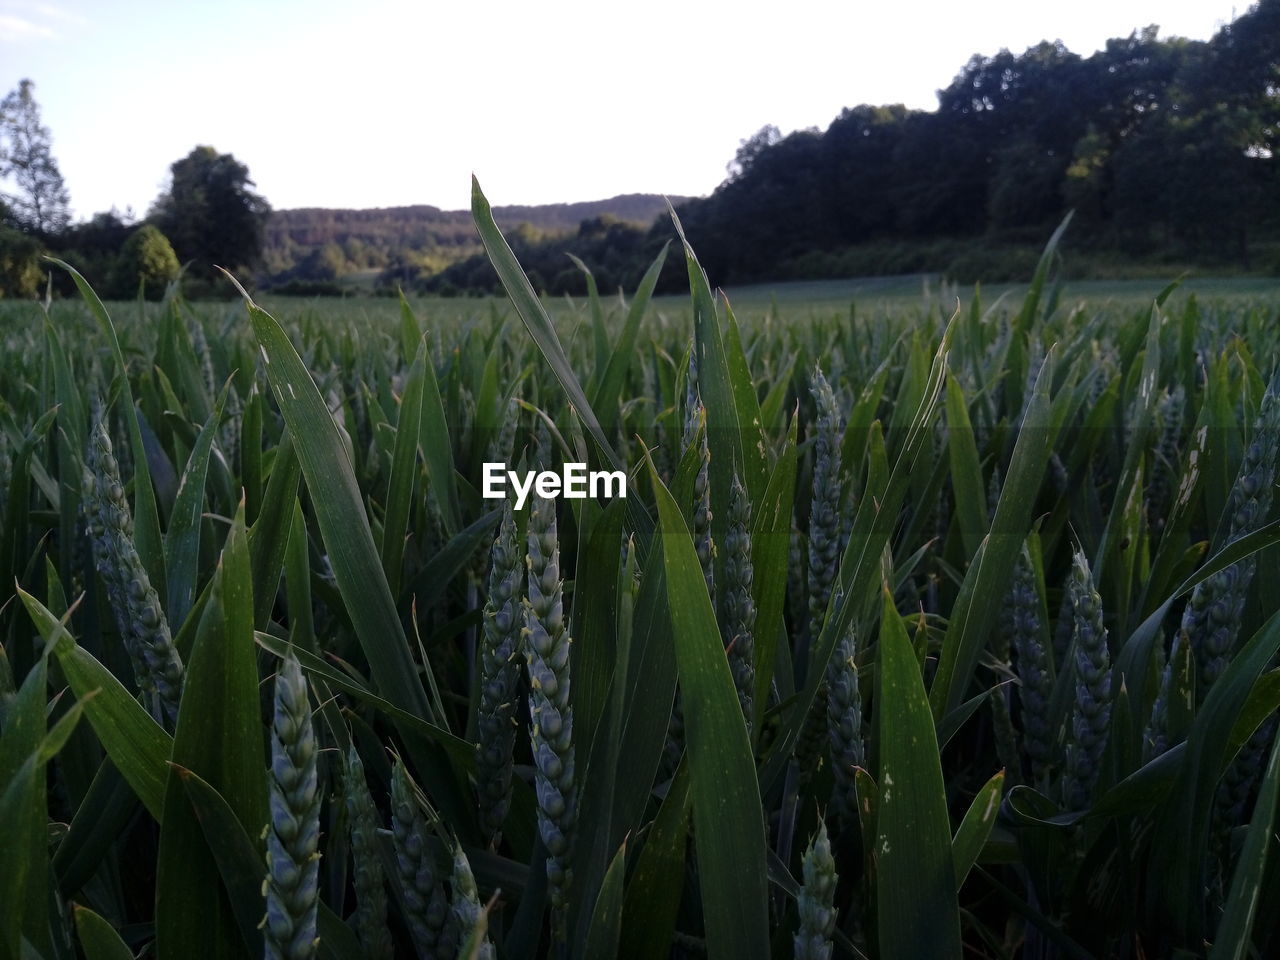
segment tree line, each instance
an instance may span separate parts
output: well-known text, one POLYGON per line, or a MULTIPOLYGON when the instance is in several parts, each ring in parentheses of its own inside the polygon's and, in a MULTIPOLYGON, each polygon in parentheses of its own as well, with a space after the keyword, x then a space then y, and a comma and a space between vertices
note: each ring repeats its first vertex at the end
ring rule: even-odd
MULTIPOLYGON (((1280 132, 1280 0, 1263 0, 1207 41, 1160 37, 1154 25, 1108 42, 1103 50, 1084 58, 1057 42, 1043 42, 1023 52, 972 57, 940 96, 936 111, 865 104, 843 110, 824 131, 805 129, 784 136, 770 125, 743 141, 724 181, 709 197, 687 201, 676 208, 685 230, 715 284, 940 270, 959 280, 1012 280, 1029 274, 1039 247, 1069 210, 1075 213, 1067 244, 1077 258, 1133 269, 1148 261, 1280 273, 1280 180, 1275 153, 1280 132)), ((658 247, 672 235, 662 217, 646 237, 613 238, 638 253, 624 263, 608 262, 593 233, 548 239, 523 252, 550 293, 578 292, 586 282, 570 268, 567 251, 626 286, 636 281, 658 247)), ((425 289, 496 289, 496 278, 479 257, 421 281, 425 289)), ((672 262, 663 276, 663 289, 679 289, 682 266, 672 262)))
POLYGON ((940 97, 937 111, 865 105, 844 110, 823 133, 808 129, 783 137, 768 127, 743 143, 724 183, 711 197, 682 207, 681 216, 709 271, 723 281, 743 281, 785 272, 814 254, 878 242, 956 237, 1038 242, 1071 210, 1076 211, 1072 232, 1078 242, 1140 256, 1158 253, 1249 268, 1255 240, 1277 239, 1280 190, 1275 153, 1280 127, 1280 0, 1264 0, 1206 42, 1158 38, 1155 26, 1135 32, 1084 58, 1059 43, 1040 43, 1024 52, 972 57, 940 97))
POLYGON ((0 102, 0 296, 32 297, 39 293, 48 273, 40 258, 49 253, 66 259, 91 279, 99 293, 109 298, 158 297, 179 274, 181 263, 188 263, 189 293, 211 288, 215 264, 231 269, 256 266, 261 256, 263 230, 271 207, 254 189, 246 165, 210 146, 199 146, 170 166, 170 181, 143 219, 112 209, 75 224, 71 221, 68 190, 52 152, 50 130, 43 124, 32 81, 25 79, 0 102))

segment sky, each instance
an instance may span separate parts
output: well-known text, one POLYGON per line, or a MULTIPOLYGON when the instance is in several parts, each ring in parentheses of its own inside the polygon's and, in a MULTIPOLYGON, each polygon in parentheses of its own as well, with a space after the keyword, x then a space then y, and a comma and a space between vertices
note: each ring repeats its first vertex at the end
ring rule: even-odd
POLYGON ((845 105, 895 103, 927 110, 973 54, 1023 50, 1043 39, 1057 39, 1084 56, 1147 24, 1160 24, 1162 35, 1206 39, 1248 6, 1222 0, 982 0, 978 3, 790 0, 780 3, 715 0, 648 0, 643 5, 591 0, 437 0, 420 4, 379 0, 180 0, 0 0, 0 95, 30 78, 78 219, 114 207, 143 215, 166 184, 170 164, 205 143, 246 163, 258 189, 274 207, 383 207, 426 203, 449 209, 467 208, 473 172, 495 206, 604 199, 624 192, 706 195, 719 184, 740 142, 767 123, 782 129, 825 128, 845 105))

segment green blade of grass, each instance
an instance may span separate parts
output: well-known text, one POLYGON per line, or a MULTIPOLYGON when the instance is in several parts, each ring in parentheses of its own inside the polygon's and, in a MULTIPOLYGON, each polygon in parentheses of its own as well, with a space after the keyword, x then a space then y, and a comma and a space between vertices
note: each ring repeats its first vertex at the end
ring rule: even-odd
POLYGON ((389 700, 415 716, 430 717, 430 709, 375 546, 351 460, 334 421, 309 373, 278 322, 241 289, 278 405, 290 429, 337 584, 380 691, 389 700))
POLYGON ((939 720, 960 705, 970 684, 1011 577, 1016 560, 1027 533, 1040 486, 1057 431, 1049 390, 1053 375, 1055 353, 1051 350, 1039 374, 1018 438, 988 536, 966 575, 950 619, 939 663, 930 694, 934 714, 939 720))
POLYGON ((427 343, 424 335, 420 340, 405 383, 396 430, 392 464, 385 497, 381 551, 383 566, 392 595, 398 595, 400 584, 405 540, 414 491, 420 428, 422 417, 427 343))
POLYGON ((23 591, 18 591, 45 644, 50 646, 68 683, 77 696, 86 703, 85 713, 105 750, 149 812, 159 822, 162 818, 167 763, 172 752, 172 739, 125 689, 110 671, 76 643, 64 626, 39 600, 23 591), (92 691, 99 691, 90 699, 86 699, 92 691))
POLYGON ((583 951, 583 957, 617 957, 622 922, 624 879, 626 861, 626 844, 624 843, 613 857, 606 872, 597 897, 583 951))
MULTIPOLYGON (((626 466, 609 441, 569 361, 551 320, 494 221, 491 208, 481 189, 477 179, 472 177, 472 214, 487 254, 519 316, 550 367, 555 378, 596 445, 600 456, 608 463, 610 469, 626 471, 626 466)), ((628 526, 635 532, 642 552, 647 552, 654 522, 638 497, 627 497, 628 526)))
POLYGON ((134 955, 114 928, 100 915, 91 909, 80 904, 73 904, 74 921, 79 941, 87 960, 134 960, 134 955))
MULTIPOLYGON (((729 496, 734 472, 747 483, 743 452, 744 435, 741 427, 733 382, 715 300, 706 276, 683 232, 673 207, 669 212, 684 248, 693 309, 694 363, 696 368, 698 393, 706 411, 706 435, 710 454, 709 477, 712 541, 723 545, 727 533, 729 496)), ((717 553, 715 560, 715 580, 722 581, 723 557, 717 553)), ((752 470, 752 479, 759 485, 759 470, 752 470)), ((759 433, 758 421, 754 426, 754 432, 759 433)), ((749 379, 745 388, 750 389, 749 379)))
POLYGON ((201 430, 182 476, 164 544, 164 552, 168 578, 168 599, 165 613, 177 629, 184 623, 195 599, 206 477, 213 444, 222 416, 230 385, 229 380, 218 397, 211 415, 201 430))
MULTIPOLYGON (((262 732, 253 626, 254 615, 249 550, 242 503, 223 551, 213 593, 197 633, 187 671, 172 752, 172 763, 198 772, 225 796, 232 810, 248 832, 255 833, 267 822, 267 763, 262 732)), ((192 810, 175 768, 171 766, 167 782, 157 864, 156 907, 157 948, 161 955, 172 955, 199 941, 217 956, 249 956, 235 931, 234 912, 224 896, 215 858, 192 810)))
POLYGON ((630 882, 626 888, 623 909, 623 932, 618 955, 625 960, 665 960, 669 956, 681 899, 686 853, 686 840, 691 801, 689 765, 686 758, 680 764, 649 832, 630 882))
MULTIPOLYGON (((753 503, 752 556, 753 571, 770 571, 785 570, 789 558, 791 524, 798 460, 797 441, 798 417, 793 415, 783 448, 762 499, 753 503)), ((777 649, 784 632, 784 608, 786 596, 786 576, 753 575, 752 592, 757 615, 755 625, 755 685, 753 695, 753 731, 759 731, 772 684, 777 649)))
MULTIPOLYGON (((259 927, 264 908, 262 890, 267 871, 265 853, 252 839, 226 800, 217 790, 192 771, 177 765, 174 769, 216 862, 242 941, 252 956, 260 956, 262 939, 259 927)), ((350 929, 323 900, 317 910, 318 954, 326 960, 358 960, 362 955, 359 943, 350 929)))
POLYGON ((5 825, 6 839, 0 846, 0 949, 5 955, 17 958, 23 937, 46 946, 48 941, 47 879, 46 795, 42 783, 37 789, 37 775, 43 766, 37 755, 42 738, 46 737, 47 669, 44 659, 36 660, 16 692, 9 695, 0 740, 0 821, 5 825), (36 930, 36 924, 44 924, 45 930, 36 930), (33 892, 39 899, 33 904, 33 892))
POLYGON ((1135 711, 1135 723, 1125 733, 1138 743, 1155 694, 1150 688, 1152 658, 1155 644, 1160 641, 1160 629, 1175 600, 1190 593, 1197 585, 1216 573, 1280 541, 1280 520, 1275 520, 1224 547, 1205 562, 1194 574, 1185 580, 1129 635, 1115 660, 1111 688, 1117 692, 1122 684, 1127 688, 1132 702, 1143 708, 1135 711))
POLYGON ((472 214, 486 251, 519 315, 550 366, 558 382, 601 451, 614 469, 625 470, 625 466, 606 437, 599 420, 587 398, 562 346, 553 324, 493 219, 491 207, 473 175, 472 186, 472 214))
POLYGON ((1165 840, 1153 848, 1151 897, 1156 917, 1175 946, 1191 947, 1203 944, 1205 919, 1203 874, 1212 807, 1218 782, 1230 758, 1225 752, 1235 725, 1259 676, 1280 647, 1280 613, 1276 614, 1249 640, 1210 689, 1195 718, 1187 742, 1187 755, 1172 793, 1157 822, 1158 835, 1165 840))
POLYGON ((602 377, 592 398, 592 405, 599 415, 601 430, 607 433, 613 429, 617 420, 620 400, 633 358, 641 321, 651 298, 667 254, 669 243, 665 243, 645 273, 629 305, 627 316, 617 343, 610 355, 602 377))
POLYGON ((1000 771, 989 780, 974 798, 952 841, 956 889, 960 891, 971 869, 978 859, 989 837, 999 811, 1006 771, 1000 771))
POLYGON ((650 461, 649 470, 661 521, 661 543, 673 637, 682 688, 687 749, 692 781, 693 817, 708 954, 712 959, 767 957, 769 939, 764 824, 750 743, 692 538, 676 504, 650 461))
POLYGON ((249 531, 252 571, 252 583, 256 585, 254 592, 254 626, 259 629, 266 627, 275 603, 282 569, 285 565, 293 519, 292 509, 297 496, 301 475, 300 465, 287 429, 276 449, 273 466, 257 517, 249 531))
POLYGON ((961 957, 960 918, 956 894, 957 860, 953 857, 944 783, 933 720, 919 667, 905 628, 886 585, 880 631, 877 703, 881 712, 876 841, 878 938, 882 960, 961 957))
POLYGON ((591 320, 591 327, 594 350, 594 362, 592 372, 586 387, 587 391, 593 395, 606 369, 610 353, 603 309, 595 276, 587 265, 576 255, 568 252, 567 256, 584 276, 587 289, 587 297, 591 320))
MULTIPOLYGON (((446 750, 463 771, 474 768, 475 745, 450 733, 443 728, 410 713, 372 692, 349 673, 330 665, 316 655, 295 645, 294 653, 304 671, 311 675, 318 676, 334 687, 368 704, 413 732, 435 742, 446 750)), ((291 642, 262 632, 256 632, 254 642, 280 659, 285 656, 291 642)))
POLYGON ((953 375, 948 373, 946 391, 947 443, 950 459, 951 479, 958 522, 966 554, 971 558, 975 556, 979 544, 988 532, 985 488, 964 392, 953 375))
POLYGON ((121 386, 125 423, 128 434, 133 461, 135 465, 133 514, 135 546, 159 596, 167 597, 167 581, 158 509, 150 472, 142 466, 148 463, 147 452, 144 446, 132 389, 128 377, 128 367, 115 328, 105 307, 85 278, 69 264, 54 257, 49 260, 68 272, 106 337, 115 361, 121 386))
POLYGON ((1277 798, 1280 793, 1280 736, 1274 740, 1269 760, 1233 877, 1223 916, 1219 923, 1216 937, 1209 953, 1210 960, 1244 960, 1252 951, 1251 934, 1262 892, 1262 886, 1268 863, 1269 850, 1273 845, 1276 820, 1277 798))
MULTIPOLYGON (((423 385, 419 443, 423 452, 429 481, 444 516, 446 532, 452 535, 461 525, 455 477, 455 468, 444 402, 429 353, 424 353, 423 385)), ((409 305, 401 295, 401 313, 416 327, 409 305)))
POLYGON ((761 408, 743 348, 739 326, 726 297, 724 302, 726 317, 723 335, 723 343, 727 368, 741 432, 739 441, 743 466, 743 481, 753 501, 757 501, 764 496, 770 475, 770 457, 761 408))

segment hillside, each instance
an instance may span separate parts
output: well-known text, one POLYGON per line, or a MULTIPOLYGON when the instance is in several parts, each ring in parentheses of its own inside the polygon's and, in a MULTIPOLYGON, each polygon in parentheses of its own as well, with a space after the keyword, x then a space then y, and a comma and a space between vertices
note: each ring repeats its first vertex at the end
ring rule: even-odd
MULTIPOLYGON (((268 271, 274 275, 289 274, 318 279, 332 273, 341 274, 357 271, 381 270, 400 260, 418 261, 439 270, 480 250, 469 210, 446 211, 427 205, 359 210, 312 208, 273 211, 265 229, 264 255, 268 271)), ((495 219, 507 231, 526 224, 525 233, 534 236, 552 236, 575 232, 583 221, 604 217, 647 228, 666 209, 667 199, 657 194, 626 194, 603 200, 542 205, 514 205, 494 207, 495 219)), ((672 196, 673 204, 688 198, 672 196)))

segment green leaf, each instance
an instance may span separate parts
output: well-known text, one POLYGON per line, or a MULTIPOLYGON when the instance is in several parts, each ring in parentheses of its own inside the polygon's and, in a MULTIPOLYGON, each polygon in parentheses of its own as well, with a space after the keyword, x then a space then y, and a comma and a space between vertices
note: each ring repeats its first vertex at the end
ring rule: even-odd
MULTIPOLYGON (((265 910, 262 892, 267 870, 264 850, 253 841, 227 802, 218 791, 196 774, 182 767, 175 767, 178 781, 183 787, 205 837, 208 848, 213 853, 242 941, 254 956, 261 955, 262 936, 258 927, 265 910)), ((358 960, 362 955, 356 936, 325 902, 320 902, 317 914, 317 930, 319 941, 319 955, 327 960, 358 960)))
POLYGON ((412 504, 417 470, 417 454, 422 418, 427 345, 425 335, 419 342, 415 358, 407 376, 401 402, 391 468, 385 499, 381 554, 384 569, 393 597, 399 591, 406 533, 412 504))
POLYGON ((669 956, 681 899, 685 866, 687 832, 691 801, 689 764, 686 757, 680 764, 649 832, 625 895, 623 910, 623 933, 618 955, 626 960, 666 960, 669 956))
POLYGON ((1276 814, 1280 792, 1280 736, 1274 739, 1269 760, 1238 861, 1216 938, 1209 953, 1210 960, 1242 960, 1252 954, 1251 933, 1262 891, 1262 886, 1277 820, 1276 814))
MULTIPOLYGON (((798 456, 797 443, 798 416, 793 416, 786 440, 763 497, 753 503, 752 554, 753 571, 785 570, 789 559, 791 520, 795 493, 798 456)), ((778 645, 784 633, 784 608, 786 596, 786 576, 765 576, 753 575, 752 592, 757 615, 755 625, 755 687, 753 695, 753 731, 759 731, 772 683, 778 645)))
POLYGON ((1096 552, 1094 575, 1097 583, 1111 586, 1110 595, 1116 597, 1122 615, 1127 612, 1132 572, 1126 568, 1126 556, 1132 558, 1137 549, 1122 551, 1121 544, 1127 544, 1130 538, 1126 527, 1134 524, 1130 514, 1141 511, 1142 462, 1147 448, 1152 418, 1157 400, 1157 382, 1160 371, 1160 338, 1161 314, 1158 307, 1153 306, 1149 323, 1143 362, 1135 396, 1131 436, 1113 496, 1111 510, 1096 552))
POLYGON ((940 719, 962 703, 1008 586, 1019 553, 1029 529, 1032 513, 1057 430, 1048 391, 1054 374, 1056 350, 1051 350, 1041 369, 1017 439, 991 527, 965 577, 950 618, 940 660, 929 696, 935 717, 940 719))
POLYGON ((69 685, 85 706, 85 713, 105 750, 144 805, 158 822, 162 819, 166 766, 172 750, 172 739, 125 689, 111 672, 75 642, 62 623, 36 598, 20 590, 23 603, 46 644, 50 646, 69 685), (94 697, 87 698, 92 691, 99 691, 94 697))
POLYGON ((241 288, 275 397, 291 433, 336 581, 376 682, 386 698, 415 716, 426 717, 431 713, 374 542, 353 467, 339 430, 305 366, 277 321, 253 302, 241 288))
POLYGON ((426 608, 444 594, 449 585, 487 540, 491 541, 495 527, 501 518, 501 507, 489 511, 455 535, 427 561, 406 589, 407 593, 411 594, 420 608, 426 608))
POLYGON ((29 877, 34 868, 33 840, 39 838, 31 814, 35 811, 34 803, 43 795, 35 789, 37 768, 34 755, 29 755, 0 789, 0 813, 9 835, 0 852, 0 895, 4 898, 0 905, 0 957, 17 959, 22 955, 21 944, 24 939, 24 923, 29 877))
POLYGON ((1157 822, 1157 835, 1163 840, 1153 848, 1151 893, 1158 921, 1174 944, 1189 948, 1203 943, 1203 859, 1207 852, 1211 810, 1219 779, 1230 759, 1226 751, 1234 726, 1258 677, 1280 647, 1280 613, 1276 614, 1249 640, 1210 689, 1194 720, 1187 742, 1186 757, 1171 795, 1157 822))
POLYGON ((952 841, 952 849, 955 866, 955 879, 957 892, 962 888, 965 880, 979 856, 989 837, 999 811, 1006 771, 1002 770, 993 776, 975 797, 952 841))
POLYGON ((239 438, 240 480, 246 502, 246 522, 252 527, 256 524, 262 504, 262 456, 264 447, 263 428, 263 399, 255 380, 243 410, 239 438))
POLYGON ((611 353, 603 374, 592 398, 592 407, 599 413, 601 429, 607 434, 616 425, 619 409, 619 403, 633 357, 641 320, 648 306, 667 254, 669 242, 664 244, 644 275, 631 302, 618 342, 611 353))
MULTIPOLYGON (((1247 535, 1232 542, 1208 559, 1195 573, 1180 584, 1133 632, 1125 642, 1116 658, 1111 687, 1118 691, 1122 684, 1126 687, 1133 703, 1143 705, 1148 712, 1136 711, 1136 719, 1145 723, 1154 695, 1147 692, 1154 646, 1160 639, 1161 626, 1173 603, 1179 598, 1190 593, 1197 585, 1216 573, 1280 541, 1280 520, 1275 520, 1247 535)), ((1132 727, 1127 734, 1137 741, 1142 733, 1140 727, 1132 727)))
POLYGON ((609 352, 608 337, 605 327, 604 314, 595 277, 587 265, 576 255, 568 253, 568 257, 584 276, 587 289, 587 297, 590 310, 592 333, 595 351, 595 360, 591 377, 587 388, 589 392, 594 392, 594 382, 601 378, 608 362, 609 352))
POLYGON ((723 341, 729 378, 741 431, 740 444, 742 456, 743 482, 753 501, 759 500, 765 493, 770 474, 769 470, 770 460, 762 412, 743 349, 739 327, 726 297, 725 300, 726 321, 724 328, 723 341))
MULTIPOLYGON (((252 583, 257 585, 254 595, 254 621, 256 629, 265 627, 274 607, 282 569, 286 561, 293 518, 293 506, 297 497, 300 478, 300 465, 287 429, 276 449, 270 477, 256 520, 248 532, 252 565, 252 583)), ((248 502, 246 497, 246 518, 248 513, 248 502)), ((295 612, 290 621, 297 619, 295 612)))
MULTIPOLYGON (((199 627, 187 671, 172 752, 173 764, 196 771, 224 796, 246 830, 256 834, 267 821, 266 761, 260 712, 249 550, 242 503, 223 551, 214 590, 199 627)), ((223 897, 217 865, 176 773, 171 767, 167 784, 157 863, 156 926, 158 951, 163 955, 179 952, 191 943, 202 942, 213 956, 244 956, 246 950, 235 933, 233 910, 223 897)))
POLYGON ((650 460, 650 477, 659 509, 662 555, 677 663, 682 686, 687 752, 692 779, 693 821, 708 952, 711 959, 767 957, 769 944, 764 822, 750 743, 692 538, 677 506, 650 460))
POLYGON ((206 477, 213 443, 220 424, 230 385, 229 380, 219 395, 212 414, 202 429, 190 455, 179 486, 164 545, 164 552, 168 576, 168 592, 166 612, 170 622, 177 628, 183 624, 195 600, 206 477))
POLYGON ((583 957, 613 957, 618 955, 619 942, 621 933, 623 906, 623 880, 625 872, 626 846, 625 841, 613 858, 605 875, 597 898, 583 952, 583 957))
POLYGON ((134 475, 134 492, 133 515, 135 547, 159 596, 167 596, 167 581, 159 516, 150 472, 141 466, 148 463, 147 451, 144 446, 132 390, 128 378, 128 367, 113 323, 102 302, 82 275, 69 264, 57 258, 48 259, 69 273, 108 341, 114 358, 121 387, 125 422, 134 464, 138 466, 134 475))
POLYGON ((975 556, 979 545, 988 532, 985 486, 963 390, 952 374, 948 373, 946 391, 947 440, 952 474, 951 478, 957 519, 966 553, 971 558, 975 556))
POLYGON ((101 916, 89 908, 79 904, 73 904, 75 926, 80 943, 87 960, 134 960, 133 954, 113 927, 101 916))
MULTIPOLYGON (((708 280, 683 232, 679 219, 671 208, 671 216, 684 248, 693 309, 694 352, 698 391, 706 412, 707 440, 710 454, 709 479, 712 538, 717 545, 725 542, 728 526, 728 506, 733 475, 737 473, 747 484, 742 447, 744 434, 741 427, 734 387, 716 305, 708 280)), ((716 554, 715 577, 718 582, 722 577, 723 556, 716 554)), ((759 425, 755 424, 753 433, 759 434, 759 425)))
MULTIPOLYGON (((582 731, 583 743, 592 743, 605 712, 617 658, 616 633, 621 536, 624 506, 621 500, 614 500, 603 512, 592 528, 590 539, 582 551, 575 583, 573 616, 571 625, 574 641, 573 686, 575 731, 582 731)), ((583 784, 583 792, 590 791, 592 781, 588 777, 583 784)))
POLYGON ((68 831, 55 852, 52 865, 60 888, 65 897, 73 896, 86 884, 124 831, 138 807, 138 800, 111 760, 103 760, 72 820, 68 831))
MULTIPOLYGON (((626 466, 609 441, 571 366, 551 320, 493 219, 491 207, 473 175, 472 188, 472 215, 487 253, 523 323, 551 368, 552 373, 596 445, 600 455, 612 469, 626 471, 626 466)), ((647 552, 649 536, 653 529, 653 521, 638 497, 627 497, 628 526, 636 533, 641 550, 647 552)))
MULTIPOLYGON (((294 653, 304 671, 311 675, 320 677, 333 686, 369 704, 409 730, 439 744, 466 770, 474 768, 475 745, 452 734, 431 722, 411 714, 375 694, 350 674, 331 666, 315 654, 295 645, 294 653)), ((291 642, 262 632, 256 632, 255 637, 256 644, 283 659, 291 642)))
POLYGON ((875 853, 877 868, 877 910, 880 953, 882 960, 961 957, 959 910, 956 897, 958 859, 953 856, 944 782, 933 721, 919 668, 906 631, 886 586, 881 623, 877 701, 880 712, 880 766, 875 853))
POLYGON ((1035 321, 1039 312, 1039 305, 1057 247, 1073 217, 1074 210, 1067 214, 1051 236, 1042 253, 1021 310, 1015 322, 1015 328, 1020 333, 1025 334, 1035 321))
MULTIPOLYGON (((423 452, 428 478, 444 517, 446 532, 452 535, 461 527, 451 443, 440 387, 429 355, 424 353, 422 401, 419 442, 423 452)), ((401 295, 401 315, 417 329, 407 302, 401 295)))
POLYGON ((570 364, 551 320, 493 219, 491 208, 481 189, 477 179, 472 177, 472 215, 487 253, 520 317, 549 364, 555 377, 602 453, 614 469, 625 470, 625 466, 610 443, 570 364))
POLYGON ((21 685, 8 704, 0 744, 0 821, 4 826, 5 838, 0 847, 0 952, 7 957, 19 957, 21 938, 42 935, 47 942, 47 908, 45 872, 48 864, 44 778, 36 782, 44 764, 38 755, 41 741, 46 736, 47 671, 44 659, 35 662, 21 685), (32 903, 32 891, 38 895, 38 902, 32 903), (44 930, 35 929, 36 922, 44 925, 44 930))

